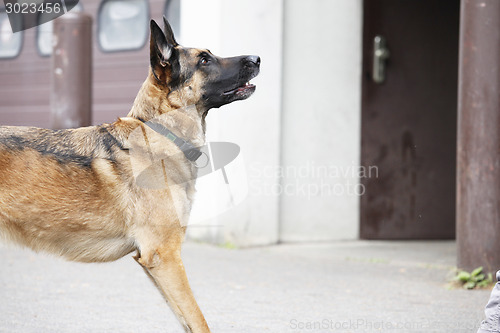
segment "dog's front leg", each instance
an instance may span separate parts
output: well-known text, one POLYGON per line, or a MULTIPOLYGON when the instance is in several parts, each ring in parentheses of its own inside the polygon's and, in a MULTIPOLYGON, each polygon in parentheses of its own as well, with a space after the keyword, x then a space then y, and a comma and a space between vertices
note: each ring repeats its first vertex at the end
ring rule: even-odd
POLYGON ((180 247, 173 249, 157 249, 149 253, 145 253, 140 256, 135 257, 136 261, 142 266, 161 292, 169 305, 183 326, 186 332, 191 333, 209 333, 210 331, 203 315, 196 302, 188 282, 180 252, 180 247))

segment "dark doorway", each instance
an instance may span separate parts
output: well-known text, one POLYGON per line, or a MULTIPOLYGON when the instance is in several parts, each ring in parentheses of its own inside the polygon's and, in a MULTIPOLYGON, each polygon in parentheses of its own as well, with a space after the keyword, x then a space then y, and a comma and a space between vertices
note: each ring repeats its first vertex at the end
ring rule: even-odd
POLYGON ((378 177, 372 172, 371 177, 361 178, 366 193, 361 197, 360 232, 361 238, 370 239, 449 239, 455 237, 455 199, 457 100, 458 54, 460 1, 414 0, 408 1, 394 0, 364 0, 362 105, 362 136, 361 161, 363 166, 377 166, 378 177), (384 61, 380 56, 379 64, 385 67, 385 71, 379 70, 386 76, 374 75, 382 83, 376 83, 373 76, 374 58, 374 40, 376 36, 383 36, 390 56, 384 61))

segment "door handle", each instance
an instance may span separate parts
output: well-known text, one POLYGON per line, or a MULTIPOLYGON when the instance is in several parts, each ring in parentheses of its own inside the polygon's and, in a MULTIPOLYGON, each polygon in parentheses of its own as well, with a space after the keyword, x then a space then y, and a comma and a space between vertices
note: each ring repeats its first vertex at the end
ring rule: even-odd
POLYGON ((372 77, 374 82, 380 84, 384 82, 386 77, 386 61, 389 57, 390 53, 386 46, 386 38, 380 35, 376 35, 374 39, 373 67, 372 72, 372 77))

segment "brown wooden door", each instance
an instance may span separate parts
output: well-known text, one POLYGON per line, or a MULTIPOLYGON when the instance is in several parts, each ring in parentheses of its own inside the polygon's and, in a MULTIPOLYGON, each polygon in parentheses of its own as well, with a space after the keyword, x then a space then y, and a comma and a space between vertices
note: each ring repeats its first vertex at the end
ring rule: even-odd
POLYGON ((377 166, 378 176, 372 172, 371 177, 362 178, 361 182, 365 187, 365 193, 361 197, 360 236, 367 239, 428 239, 455 238, 455 193, 458 51, 459 21, 459 1, 413 0, 364 0, 362 105, 362 166, 377 166), (373 40, 376 35, 385 36, 390 55, 386 63, 386 80, 379 85, 372 80, 373 53, 373 40))

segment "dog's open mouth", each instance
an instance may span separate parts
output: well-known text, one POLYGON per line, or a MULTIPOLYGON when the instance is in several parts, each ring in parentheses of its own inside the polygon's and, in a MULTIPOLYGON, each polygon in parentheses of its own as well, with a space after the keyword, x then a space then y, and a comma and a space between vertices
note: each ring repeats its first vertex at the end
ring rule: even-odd
POLYGON ((248 82, 243 85, 228 91, 224 92, 223 95, 240 95, 242 96, 250 94, 254 92, 256 87, 256 86, 248 82))

